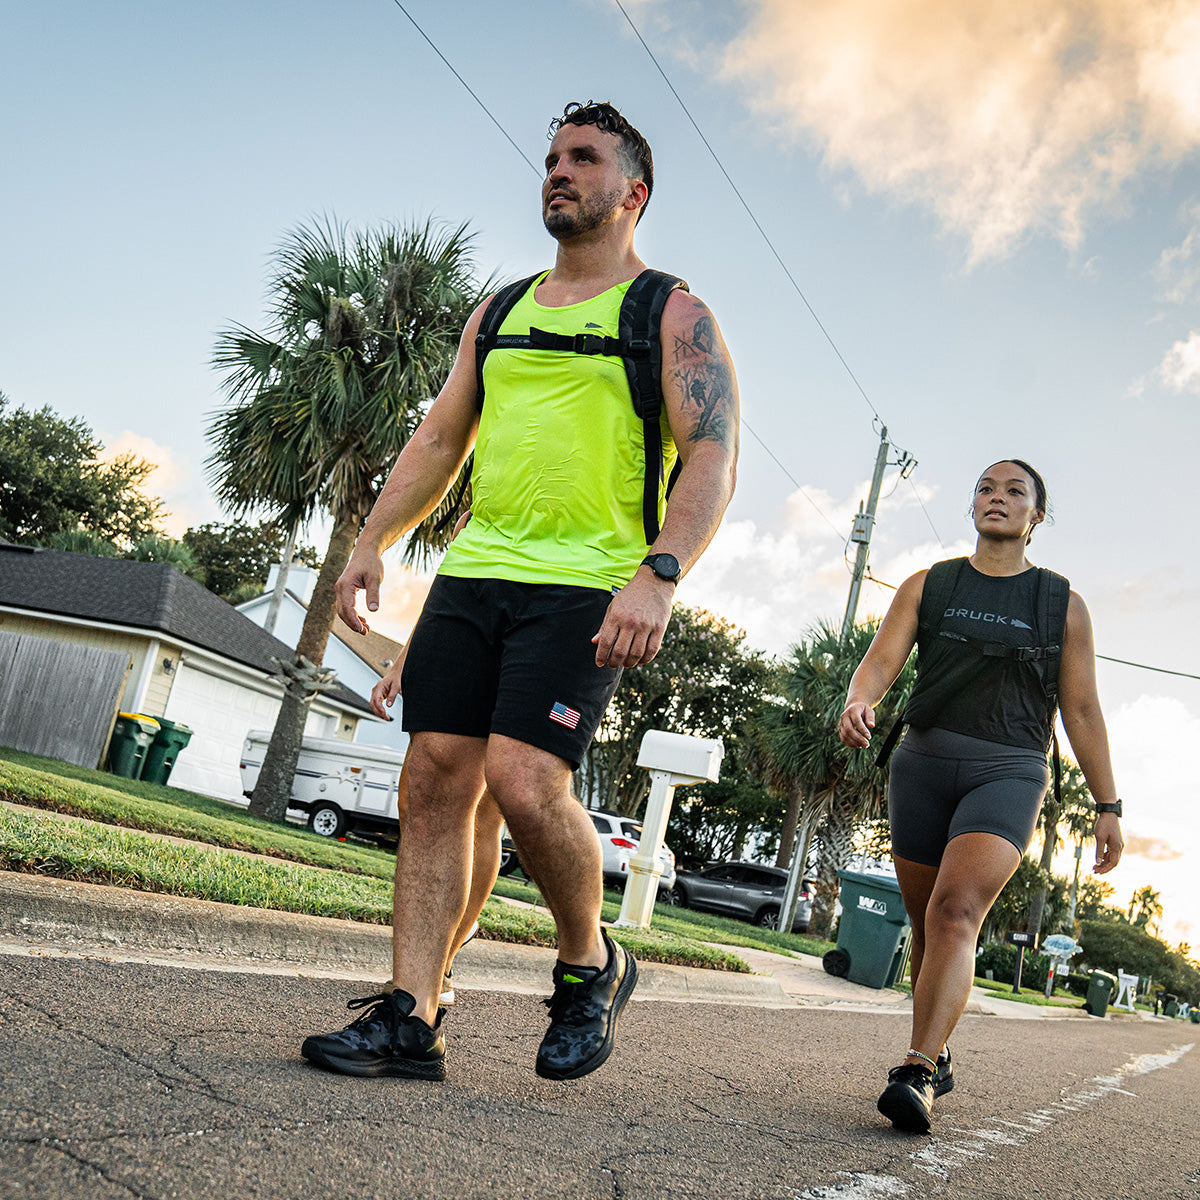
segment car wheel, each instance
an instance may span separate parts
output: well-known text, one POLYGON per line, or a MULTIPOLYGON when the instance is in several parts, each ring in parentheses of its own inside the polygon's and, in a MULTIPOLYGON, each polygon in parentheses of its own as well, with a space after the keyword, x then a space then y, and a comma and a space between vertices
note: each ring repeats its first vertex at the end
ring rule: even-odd
POLYGON ((763 908, 757 915, 755 922, 758 926, 774 930, 778 928, 779 924, 779 910, 775 908, 763 908))
POLYGON ((499 866, 499 875, 504 876, 511 875, 520 865, 520 861, 517 853, 515 849, 503 849, 499 866))
POLYGON ((670 906, 683 907, 687 907, 687 893, 678 883, 670 889, 660 893, 660 898, 662 902, 670 906))
POLYGON ((340 837, 344 833, 346 826, 346 818, 341 809, 335 805, 327 803, 321 803, 312 810, 309 819, 309 825, 313 832, 323 837, 334 838, 340 837))
POLYGON ((840 949, 829 950, 823 957, 822 962, 825 972, 836 977, 845 977, 850 967, 850 960, 848 955, 840 949))

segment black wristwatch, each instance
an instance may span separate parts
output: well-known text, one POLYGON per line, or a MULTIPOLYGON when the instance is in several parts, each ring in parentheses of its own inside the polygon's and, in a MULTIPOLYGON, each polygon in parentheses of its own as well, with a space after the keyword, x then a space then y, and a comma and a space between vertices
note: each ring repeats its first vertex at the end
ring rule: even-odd
POLYGON ((680 565, 676 557, 668 553, 650 554, 641 563, 650 567, 656 576, 663 580, 677 584, 682 574, 680 565))
POLYGON ((1119 798, 1115 803, 1104 803, 1096 805, 1096 813, 1110 813, 1115 814, 1118 818, 1122 818, 1122 802, 1119 798))

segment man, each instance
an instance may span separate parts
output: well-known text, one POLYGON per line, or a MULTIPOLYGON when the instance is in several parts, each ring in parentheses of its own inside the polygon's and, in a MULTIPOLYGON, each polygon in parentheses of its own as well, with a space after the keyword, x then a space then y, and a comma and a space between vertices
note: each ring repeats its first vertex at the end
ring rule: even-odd
MULTIPOLYGON (((661 317, 664 477, 676 453, 683 466, 653 545, 643 531, 644 433, 619 356, 497 347, 486 356, 483 412, 477 407, 476 336, 490 297, 470 316, 447 382, 389 476, 338 585, 339 612, 354 631, 368 630, 353 606, 359 589, 374 612, 383 573, 381 553, 438 506, 474 446, 472 519, 448 551, 412 637, 403 682, 405 728, 409 731, 409 813, 399 851, 394 907, 393 992, 350 1003, 369 1010, 344 1031, 306 1040, 302 1053, 317 1065, 351 1074, 443 1079, 445 1070, 438 995, 451 938, 464 915, 471 872, 473 813, 486 784, 526 865, 530 867, 556 923, 558 942, 550 1025, 537 1055, 537 1072, 552 1079, 577 1078, 598 1068, 611 1053, 618 1016, 636 981, 635 961, 600 927, 601 853, 592 824, 569 783, 617 685, 620 669, 649 662, 661 647, 678 578, 694 564, 715 533, 734 488, 738 425, 736 382, 726 349, 708 308, 681 288, 670 294, 661 317)), ((616 335, 621 298, 645 266, 633 251, 633 233, 653 187, 652 157, 644 138, 610 104, 569 105, 554 123, 541 194, 544 226, 557 242, 556 264, 515 303, 500 332, 616 335)))

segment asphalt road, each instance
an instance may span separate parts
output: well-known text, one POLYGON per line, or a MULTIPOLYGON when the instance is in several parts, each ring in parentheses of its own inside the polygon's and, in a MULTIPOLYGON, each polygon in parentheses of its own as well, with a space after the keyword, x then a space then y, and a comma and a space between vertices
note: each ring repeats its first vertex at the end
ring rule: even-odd
POLYGON ((905 1049, 907 1021, 903 1014, 634 1002, 625 1013, 617 1052, 602 1071, 572 1084, 543 1081, 532 1070, 546 1010, 529 995, 467 992, 448 1021, 449 1078, 445 1084, 341 1078, 306 1066, 297 1053, 302 1036, 346 1024, 345 999, 366 992, 326 979, 234 974, 61 958, 0 955, 0 1197, 105 1200, 232 1197, 577 1198, 731 1198, 887 1200, 928 1196, 1154 1198, 1200 1196, 1200 1044, 1200 1027, 1177 1021, 1023 1021, 968 1015, 954 1043, 958 1087, 939 1103, 933 1137, 914 1137, 894 1132, 873 1108, 887 1070, 905 1049))

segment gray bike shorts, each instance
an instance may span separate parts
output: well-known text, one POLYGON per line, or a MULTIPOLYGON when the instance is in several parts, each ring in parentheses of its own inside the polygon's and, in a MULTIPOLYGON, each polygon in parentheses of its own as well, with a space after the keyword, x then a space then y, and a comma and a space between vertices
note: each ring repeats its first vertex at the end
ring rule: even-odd
POLYGON ((924 730, 909 728, 891 759, 888 798, 893 854, 906 860, 937 867, 950 840, 963 833, 982 832, 997 835, 1011 842, 1023 856, 1032 840, 1040 810, 1050 780, 1046 755, 1036 750, 1012 748, 970 736, 936 728, 924 730))

